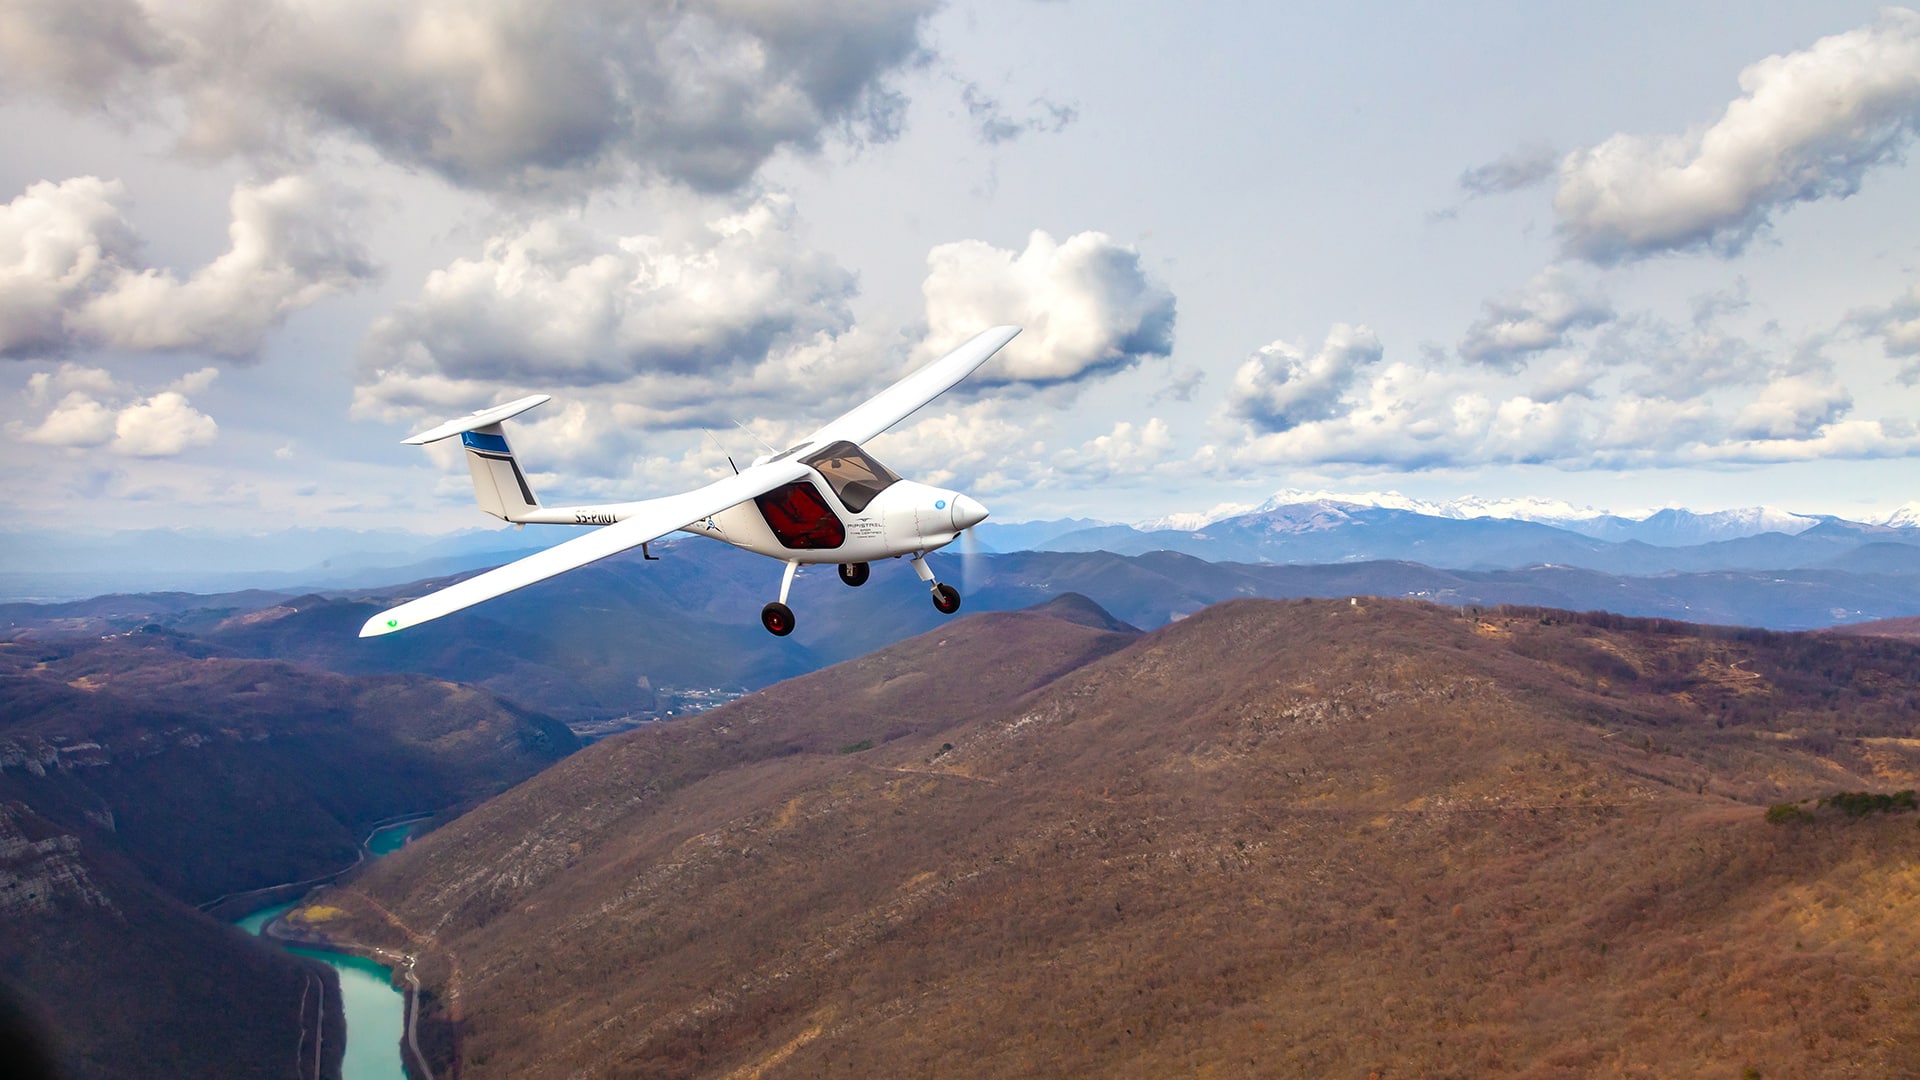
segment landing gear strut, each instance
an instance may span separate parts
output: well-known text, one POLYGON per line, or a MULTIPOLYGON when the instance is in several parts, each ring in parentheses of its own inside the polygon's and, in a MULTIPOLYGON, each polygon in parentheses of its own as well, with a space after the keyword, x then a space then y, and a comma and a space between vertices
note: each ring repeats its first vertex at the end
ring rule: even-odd
POLYGON ((910 561, 920 579, 930 585, 933 604, 941 613, 950 615, 959 609, 961 601, 960 593, 950 585, 935 581, 931 568, 926 563, 923 557, 915 556, 910 561))
POLYGON ((838 573, 841 581, 851 587, 857 587, 864 584, 869 578, 870 574, 869 564, 863 562, 850 564, 839 564, 838 573))

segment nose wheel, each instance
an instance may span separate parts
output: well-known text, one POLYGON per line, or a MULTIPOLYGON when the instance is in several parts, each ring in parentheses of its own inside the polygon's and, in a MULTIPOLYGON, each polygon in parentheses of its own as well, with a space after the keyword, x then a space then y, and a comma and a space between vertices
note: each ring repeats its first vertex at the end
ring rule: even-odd
POLYGON ((943 583, 937 583, 932 586, 932 601, 937 610, 948 615, 955 613, 961 607, 961 597, 958 591, 950 585, 943 583))
POLYGON ((763 608, 761 617, 764 628, 776 636, 786 636, 792 633, 795 626, 795 617, 793 611, 785 604, 777 601, 769 603, 763 608))
POLYGON ((839 564, 838 573, 841 581, 851 587, 857 587, 863 585, 868 579, 870 575, 870 567, 866 562, 848 564, 839 564))

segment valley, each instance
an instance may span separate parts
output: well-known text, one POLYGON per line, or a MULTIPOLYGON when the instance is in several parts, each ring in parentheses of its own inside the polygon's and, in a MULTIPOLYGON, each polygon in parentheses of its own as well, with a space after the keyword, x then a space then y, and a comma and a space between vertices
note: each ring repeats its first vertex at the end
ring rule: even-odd
POLYGON ((319 1050, 299 1075, 338 1076, 339 1013, 321 1006, 339 993, 331 970, 223 926, 224 919, 307 890, 269 887, 328 879, 360 862, 362 837, 377 824, 399 816, 452 810, 496 794, 580 745, 565 726, 480 691, 419 675, 345 676, 233 655, 197 639, 157 629, 97 637, 0 643, 0 975, 32 992, 79 1077, 285 1076, 299 1046, 319 1050))

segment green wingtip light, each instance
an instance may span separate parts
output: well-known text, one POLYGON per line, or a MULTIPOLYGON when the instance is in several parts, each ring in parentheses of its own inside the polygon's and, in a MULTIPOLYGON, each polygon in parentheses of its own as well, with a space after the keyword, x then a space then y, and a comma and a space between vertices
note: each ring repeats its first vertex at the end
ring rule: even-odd
POLYGON ((386 625, 390 628, 397 628, 397 619, 388 619, 386 625))

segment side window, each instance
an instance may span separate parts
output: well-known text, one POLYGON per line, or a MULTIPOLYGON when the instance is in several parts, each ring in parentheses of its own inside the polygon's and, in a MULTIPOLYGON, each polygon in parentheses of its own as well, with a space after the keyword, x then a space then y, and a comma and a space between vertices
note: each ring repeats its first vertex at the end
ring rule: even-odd
POLYGON ((863 511, 881 491, 901 479, 853 443, 843 441, 832 444, 804 461, 825 478, 843 505, 851 512, 857 514, 863 511))
POLYGON ((782 545, 790 549, 832 549, 841 546, 846 538, 844 526, 815 487, 806 481, 795 481, 756 497, 755 501, 764 518, 782 545))

